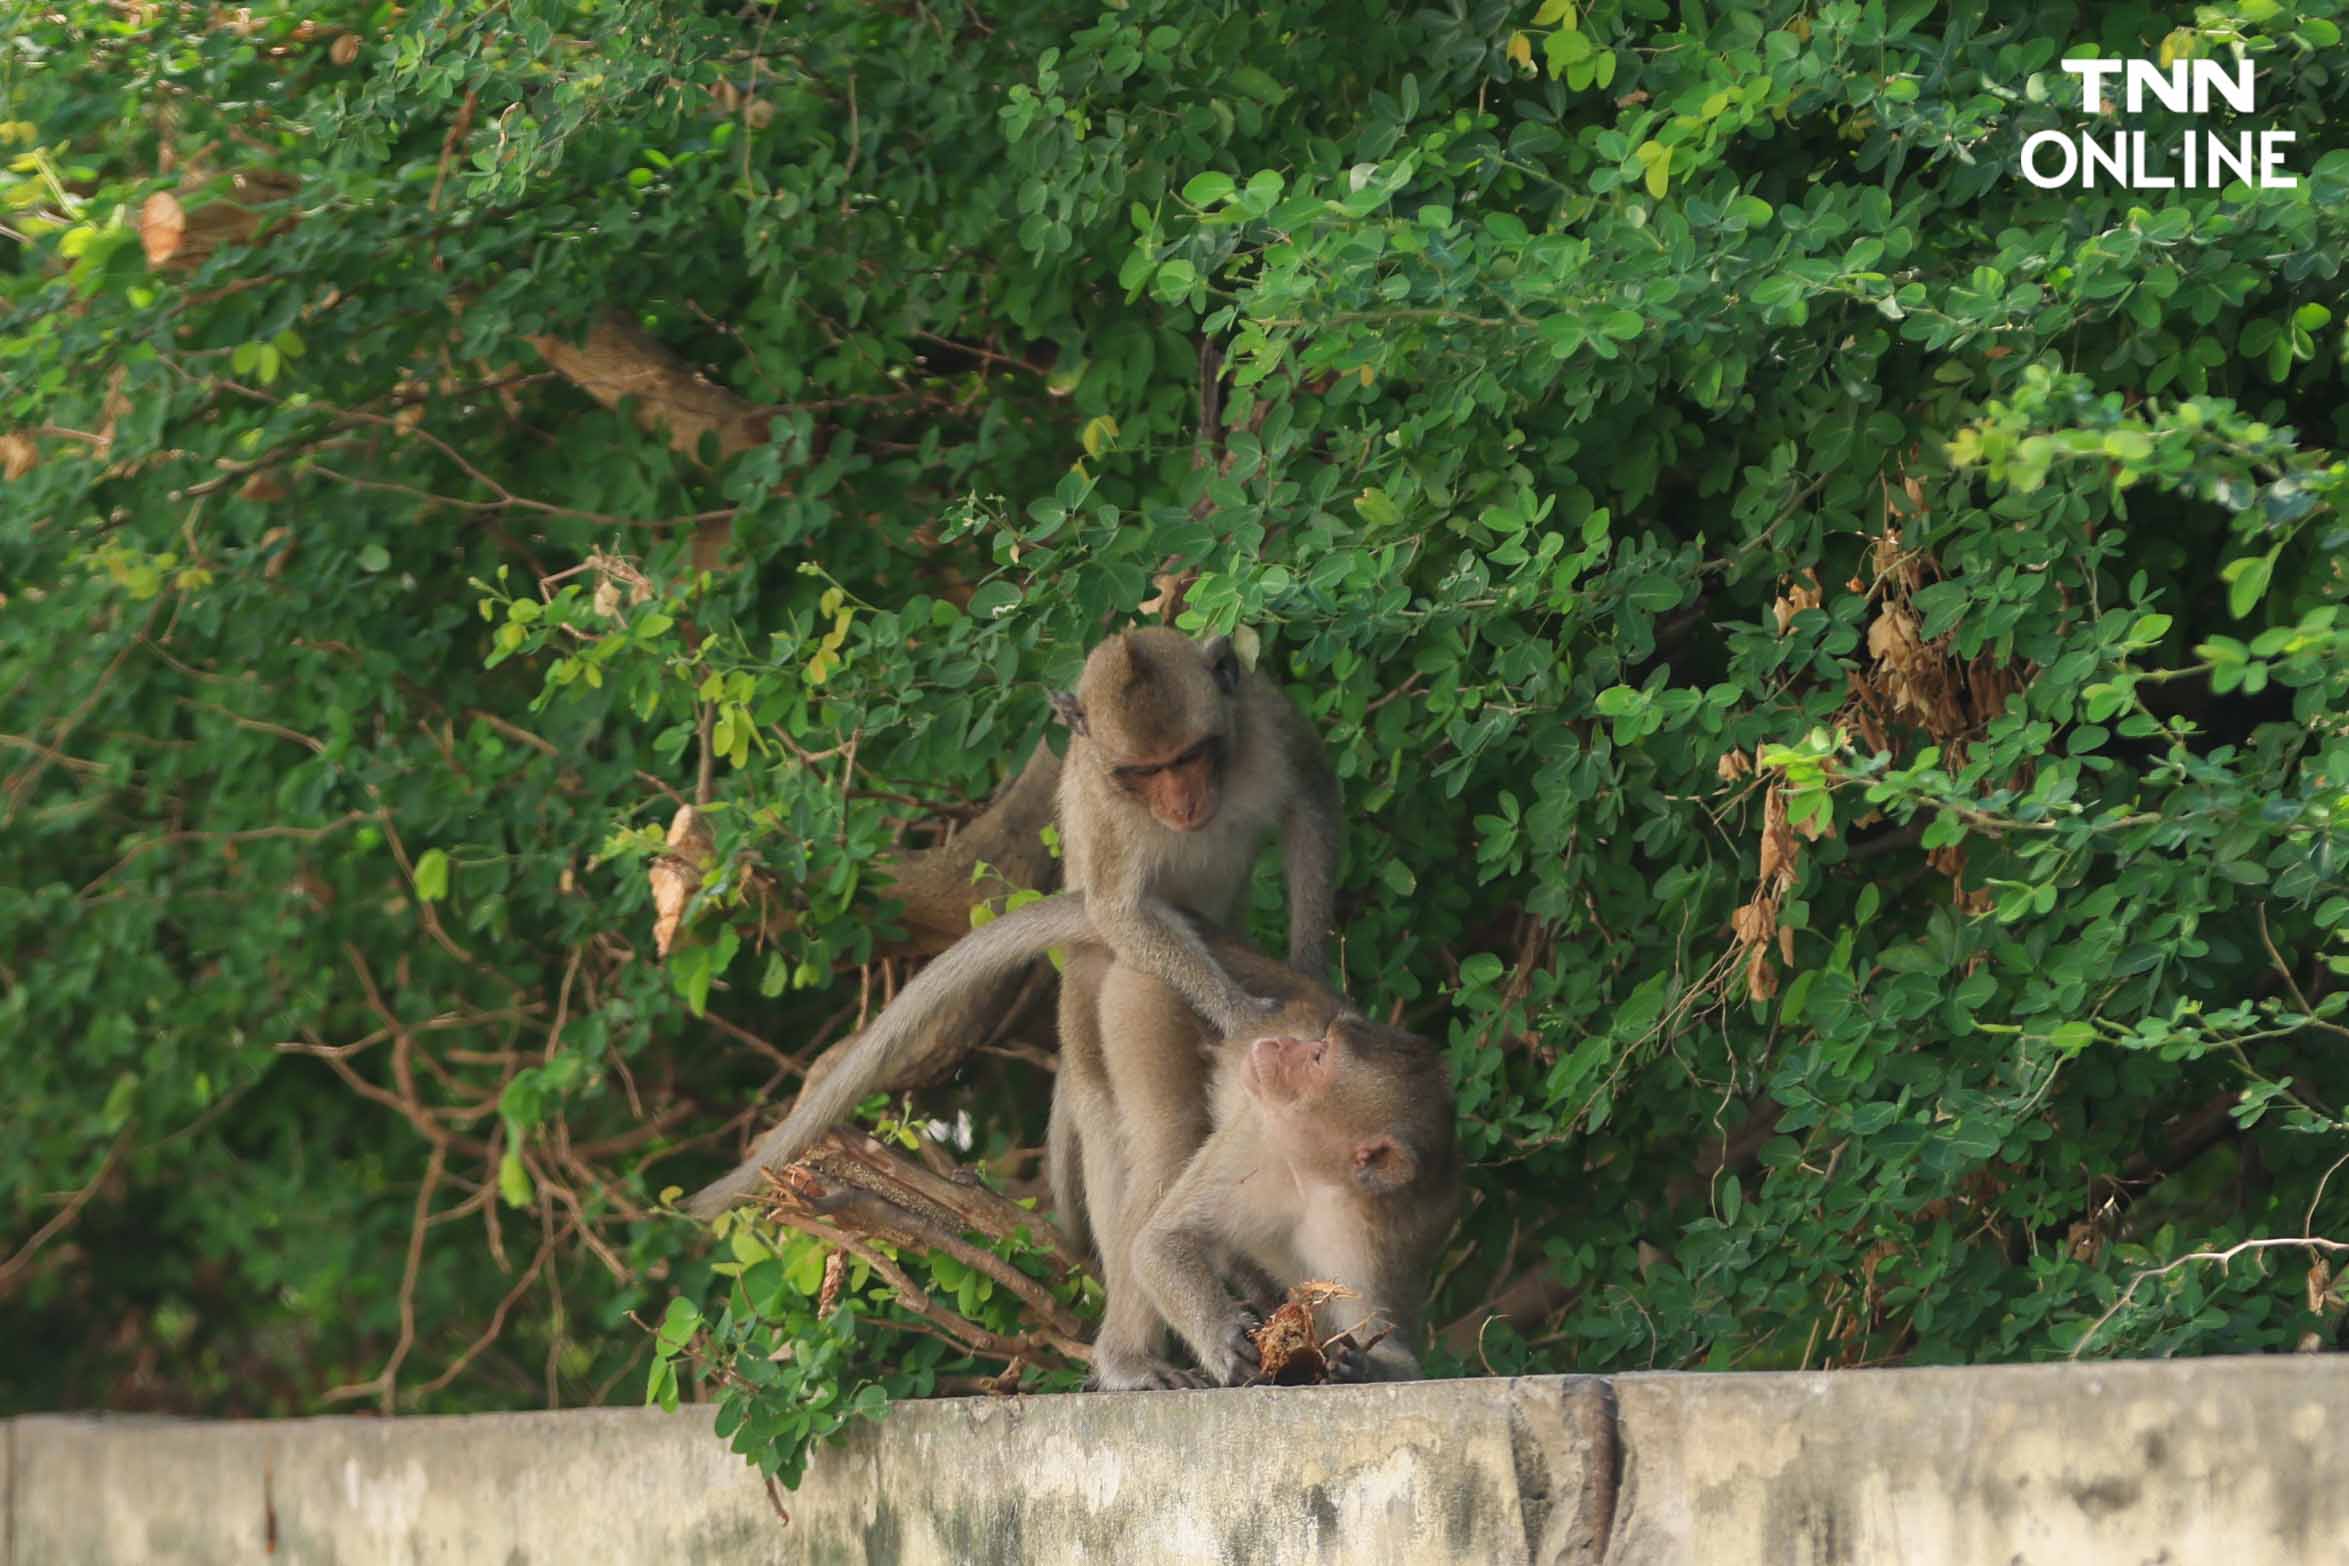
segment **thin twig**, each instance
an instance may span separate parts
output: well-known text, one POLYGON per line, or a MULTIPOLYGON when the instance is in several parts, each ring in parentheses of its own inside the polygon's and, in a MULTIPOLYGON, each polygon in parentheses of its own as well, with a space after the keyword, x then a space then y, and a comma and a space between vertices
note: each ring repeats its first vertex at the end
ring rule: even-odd
POLYGON ((2213 1261, 2224 1265, 2246 1251, 2293 1247, 2305 1247, 2332 1253, 2349 1253, 2349 1244, 2314 1235, 2304 1235, 2287 1238, 2266 1238, 2243 1241, 2223 1251, 2196 1251, 2179 1257, 2160 1267, 2138 1273, 2115 1301, 2083 1334, 2067 1357, 2076 1360, 2097 1333, 2129 1304, 2139 1286, 2149 1280, 2163 1276, 2187 1264, 2199 1261, 2213 1261))
POLYGON ((382 1412, 388 1416, 396 1411, 397 1374, 415 1341, 415 1291, 420 1274, 425 1234, 429 1226, 431 1200, 440 1183, 445 1166, 446 1145, 434 1143, 417 1195, 402 1282, 399 1291, 400 1329, 393 1350, 382 1371, 368 1381, 331 1389, 324 1394, 324 1401, 333 1402, 375 1394, 380 1395, 382 1412))
POLYGON ((72 1227, 85 1207, 103 1183, 130 1141, 132 1127, 126 1125, 117 1135, 92 1178, 71 1195, 61 1209, 0 1265, 0 1298, 5 1298, 16 1279, 49 1242, 72 1227))

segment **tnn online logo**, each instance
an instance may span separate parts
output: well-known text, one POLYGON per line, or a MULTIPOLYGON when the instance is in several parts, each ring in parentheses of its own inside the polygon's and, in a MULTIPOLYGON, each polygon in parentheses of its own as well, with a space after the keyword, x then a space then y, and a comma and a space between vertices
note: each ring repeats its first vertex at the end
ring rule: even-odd
MULTIPOLYGON (((2237 179, 2259 188, 2291 188, 2298 181, 2283 169, 2284 148, 2296 138, 2292 131, 2190 131, 2172 152, 2148 148, 2146 132, 2123 130, 2103 140, 2092 134, 2042 130, 2024 141, 2021 163, 2022 174, 2040 188, 2093 188, 2101 177, 2125 189, 2215 188, 2237 179)), ((2228 66, 2214 60, 2179 60, 2165 68, 2152 60, 2063 59, 2062 70, 2081 79, 2082 109, 2091 115, 2103 114, 2107 83, 2119 77, 2126 115, 2142 114, 2148 101, 2173 112, 2204 116, 2219 106, 2246 114, 2255 108, 2252 64, 2245 59, 2228 66)))

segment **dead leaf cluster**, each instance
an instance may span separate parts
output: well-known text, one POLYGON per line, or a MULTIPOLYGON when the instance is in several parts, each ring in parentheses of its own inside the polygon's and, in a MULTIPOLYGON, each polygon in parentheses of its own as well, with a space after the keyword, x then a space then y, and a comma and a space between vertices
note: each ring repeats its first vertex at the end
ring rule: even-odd
MULTIPOLYGON (((1797 827, 1789 819, 1787 784, 1780 778, 1766 783, 1758 883, 1750 900, 1733 912, 1731 926, 1735 961, 1742 967, 1748 998, 1761 1003, 1778 994, 1779 972, 1771 953, 1789 969, 1794 965, 1794 930, 1780 922, 1782 899, 1798 877, 1803 840, 1815 841, 1832 829, 1825 812, 1815 813, 1797 827)), ((1731 781, 1755 773, 1756 760, 1734 750, 1723 757, 1717 769, 1724 780, 1731 781)))
MULTIPOLYGON (((832 1246, 818 1305, 827 1311, 845 1284, 845 1256, 861 1260, 894 1291, 898 1303, 947 1341, 978 1355, 1047 1368, 1080 1368, 1091 1363, 1084 1322, 1062 1300, 1084 1267, 1048 1221, 984 1184, 926 1141, 920 1159, 849 1128, 835 1128, 813 1146, 805 1158, 769 1175, 764 1204, 772 1221, 832 1246), (900 1253, 939 1252, 984 1275, 1021 1302, 1021 1326, 1015 1330, 992 1329, 961 1315, 952 1302, 923 1289, 898 1263, 900 1253), (1034 1278, 1001 1254, 1018 1238, 1047 1265, 1048 1277, 1034 1278)), ((1010 1376, 999 1389, 1017 1390, 1017 1376, 1010 1376)))

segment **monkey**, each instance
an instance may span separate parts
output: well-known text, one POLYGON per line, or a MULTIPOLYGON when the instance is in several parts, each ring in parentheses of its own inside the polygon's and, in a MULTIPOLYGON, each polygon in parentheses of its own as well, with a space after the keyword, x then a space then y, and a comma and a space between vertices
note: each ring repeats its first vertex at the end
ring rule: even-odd
POLYGON ((1402 1346, 1458 1203, 1450 1092, 1436 1050, 1409 1034, 1370 1022, 1314 976, 1296 973, 1221 933, 1203 932, 1205 945, 1254 992, 1275 998, 1272 1018, 1223 1040, 1158 982, 1096 941, 1068 951, 1063 997, 1092 998, 1093 1016, 1064 1002, 1061 1068, 1055 1083, 1049 1169, 1057 1212, 1076 1242, 1091 1241, 1105 1282, 1105 1318, 1095 1341, 1091 1385, 1104 1391, 1230 1384, 1255 1370, 1254 1346, 1243 1337, 1297 1282, 1328 1279, 1356 1288, 1370 1313, 1401 1328, 1362 1360, 1342 1357, 1341 1374, 1394 1379, 1417 1375, 1417 1360, 1402 1346), (1108 1067, 1121 1057, 1207 1081, 1214 1129, 1183 1146, 1170 1183, 1150 1185, 1133 1148, 1156 1135, 1163 1151, 1182 1142, 1179 1130, 1142 1123, 1152 1100, 1114 1088, 1108 1067), (1169 1325, 1192 1351, 1201 1369, 1180 1369, 1160 1352, 1169 1325))
MULTIPOLYGON (((687 1200, 686 1213, 706 1219, 753 1190, 761 1171, 787 1164, 887 1076, 942 1006, 1046 947, 1090 937, 1181 1000, 1161 1000, 1160 1010, 1196 1009, 1222 1035, 1268 1020, 1273 1009, 1227 977, 1187 914, 1217 930, 1232 922, 1262 840, 1275 827, 1283 833, 1292 965, 1317 975, 1326 969, 1338 846, 1337 781, 1313 728, 1268 678, 1243 669, 1227 637, 1198 643, 1170 628, 1141 628, 1107 640, 1089 654, 1075 691, 1052 693, 1052 706, 1072 734, 1057 793, 1068 892, 1017 911, 1024 915, 1074 897, 1074 906, 1006 929, 1000 918, 933 960, 822 1080, 808 1085, 785 1120, 762 1136, 743 1165, 687 1200), (1056 933, 1015 953, 1006 942, 1048 929, 1056 933)), ((1113 1095, 1144 1133, 1128 1154, 1141 1189, 1163 1191, 1207 1133, 1206 1094, 1194 1047, 1188 1070, 1121 1046, 1102 1050, 1113 1095)), ((1082 1142, 1056 1105, 1048 1164, 1075 1174, 1082 1142)), ((1090 986, 1063 976, 1062 1031, 1085 1027, 1095 1006, 1090 986)))
POLYGON ((1086 895, 1093 926, 1122 963, 1138 967, 1169 985, 1222 1036, 1265 1020, 1270 1008, 1223 973, 1179 908, 1220 929, 1231 927, 1262 840, 1277 827, 1283 836, 1291 966, 1317 976, 1325 972, 1337 853, 1337 782, 1316 733, 1269 678, 1244 669, 1228 636, 1197 643, 1171 628, 1152 626, 1113 636, 1090 652, 1075 691, 1053 693, 1051 704, 1072 735, 1058 794, 1067 887, 1086 895))
POLYGON ((1213 1088, 1216 1127, 1132 1241, 1131 1271, 1157 1315, 1174 1328, 1210 1382, 1233 1386, 1256 1375, 1259 1358, 1251 1334, 1265 1316, 1264 1280, 1279 1290, 1310 1279, 1336 1281, 1356 1290, 1365 1315, 1393 1329, 1366 1351, 1348 1348, 1332 1358, 1338 1380, 1411 1380, 1421 1373, 1410 1346, 1433 1267, 1457 1214, 1460 1192, 1453 1140, 1454 1107, 1439 1054, 1425 1039, 1342 1011, 1316 1037, 1264 1036, 1221 1044, 1213 1088), (1235 1298, 1225 1284, 1236 1277, 1250 1298, 1235 1298))

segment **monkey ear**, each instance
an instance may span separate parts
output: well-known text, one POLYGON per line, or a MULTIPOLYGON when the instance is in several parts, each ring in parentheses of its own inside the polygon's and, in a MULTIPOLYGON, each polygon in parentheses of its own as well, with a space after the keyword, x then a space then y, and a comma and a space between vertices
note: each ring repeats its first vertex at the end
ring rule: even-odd
POLYGON ((1088 735, 1086 716, 1082 706, 1074 692, 1058 690, 1048 692, 1048 698, 1057 718, 1074 733, 1080 736, 1088 735))
POLYGON ((1236 690, 1240 675, 1240 665, 1230 637, 1219 635, 1202 644, 1202 654, 1219 689, 1227 695, 1236 690))
POLYGON ((1356 1144, 1352 1161, 1355 1182, 1370 1195, 1385 1195, 1408 1185, 1417 1175, 1416 1160, 1406 1147, 1389 1135, 1356 1144))

